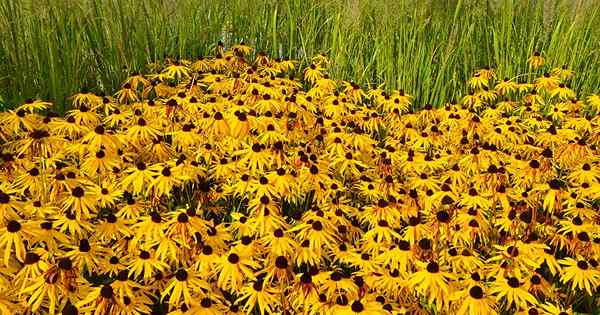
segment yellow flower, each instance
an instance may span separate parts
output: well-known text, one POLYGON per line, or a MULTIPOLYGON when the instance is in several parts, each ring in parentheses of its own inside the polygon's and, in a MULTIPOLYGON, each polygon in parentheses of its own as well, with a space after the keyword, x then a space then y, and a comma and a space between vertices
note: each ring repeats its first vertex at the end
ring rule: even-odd
POLYGON ((485 76, 480 73, 475 73, 475 75, 470 79, 468 83, 470 88, 477 90, 483 89, 483 88, 488 86, 489 82, 487 76, 485 76))
POLYGON ((168 266, 165 262, 160 261, 152 256, 151 252, 144 250, 140 250, 138 256, 133 258, 129 265, 129 276, 132 276, 136 279, 141 279, 146 282, 153 278, 155 272, 161 272, 165 271, 168 266))
POLYGON ((42 111, 52 106, 52 103, 37 99, 35 100, 31 99, 27 99, 24 104, 20 105, 17 109, 17 113, 20 110, 24 110, 28 112, 32 113, 36 111, 42 111))
POLYGON ((585 291, 589 295, 593 295, 600 283, 600 271, 598 270, 586 260, 581 258, 577 260, 570 257, 560 260, 559 263, 564 266, 562 275, 561 276, 561 281, 565 283, 570 283, 572 288, 585 291))
POLYGON ((321 66, 322 65, 318 63, 316 64, 314 63, 304 70, 304 76, 307 81, 313 84, 323 77, 325 75, 321 72, 324 70, 321 66))
POLYGON ((412 274, 409 281, 410 285, 418 292, 426 297, 429 303, 439 303, 440 307, 448 304, 451 291, 449 281, 456 278, 453 274, 441 269, 439 264, 433 260, 428 263, 420 263, 424 268, 412 274))
POLYGON ((8 265, 14 250, 14 254, 17 259, 22 262, 25 258, 25 247, 23 243, 23 234, 24 232, 23 227, 19 221, 15 220, 11 220, 6 222, 4 226, 0 228, 0 248, 3 249, 3 259, 2 261, 4 266, 8 265))
MULTIPOLYGON (((560 81, 558 77, 552 76, 548 73, 547 72, 541 77, 537 78, 534 82, 536 89, 544 89, 547 91, 552 91, 555 89, 559 87, 560 81)), ((553 94, 552 92, 551 95, 553 94)))
POLYGON ((596 113, 600 112, 600 95, 593 94, 589 96, 588 95, 587 101, 591 106, 594 110, 595 114, 596 113))
POLYGON ((496 300, 499 301, 505 298, 509 305, 513 303, 520 308, 525 308, 530 305, 536 305, 537 301, 534 296, 527 292, 527 291, 522 285, 519 279, 515 277, 510 277, 507 279, 497 279, 491 289, 490 293, 496 295, 496 300))
POLYGON ((256 307, 257 307, 261 315, 267 314, 271 314, 274 309, 278 307, 279 303, 278 302, 277 295, 279 292, 275 289, 268 286, 264 283, 262 279, 259 279, 244 286, 241 290, 239 297, 236 301, 236 303, 243 303, 242 307, 248 314, 256 307))
POLYGON ((533 54, 527 61, 530 67, 534 69, 535 69, 539 68, 545 64, 545 60, 541 55, 540 53, 536 51, 533 54))
POLYGON ((177 62, 169 65, 163 69, 162 74, 167 78, 179 80, 183 78, 191 76, 190 75, 190 69, 185 65, 181 63, 177 62))
POLYGON ((565 84, 561 83, 556 87, 552 89, 551 89, 550 93, 551 97, 557 97, 562 100, 572 99, 576 97, 576 93, 567 86, 565 84))
POLYGON ((487 314, 497 314, 497 310, 496 301, 490 295, 485 293, 485 288, 478 284, 476 284, 455 293, 453 297, 456 301, 458 306, 456 310, 456 314, 464 315, 487 314))
POLYGON ((235 292, 243 292, 244 279, 249 279, 251 280, 256 279, 254 275, 254 270, 259 268, 259 264, 253 260, 252 256, 241 256, 235 252, 224 253, 217 265, 218 276, 217 285, 221 288, 227 290, 232 290, 235 292))
POLYGON ((210 290, 209 284, 199 278, 198 274, 190 270, 182 269, 178 269, 174 274, 165 290, 161 294, 161 300, 168 296, 168 303, 171 305, 179 305, 182 301, 187 305, 191 305, 193 292, 199 292, 201 289, 206 290, 210 290))
MULTIPOLYGON (((150 184, 153 178, 152 177, 154 173, 152 168, 148 168, 145 163, 140 161, 136 163, 134 167, 130 167, 124 171, 128 175, 122 179, 121 184, 122 189, 127 189, 132 188, 132 194, 141 194, 144 190, 145 186, 150 184)), ((148 195, 148 190, 144 192, 148 195)))
POLYGON ((52 278, 38 277, 34 283, 20 291, 23 294, 28 294, 27 304, 30 306, 33 312, 37 312, 44 305, 50 314, 56 312, 60 297, 65 292, 61 292, 60 286, 56 282, 56 278, 52 278))

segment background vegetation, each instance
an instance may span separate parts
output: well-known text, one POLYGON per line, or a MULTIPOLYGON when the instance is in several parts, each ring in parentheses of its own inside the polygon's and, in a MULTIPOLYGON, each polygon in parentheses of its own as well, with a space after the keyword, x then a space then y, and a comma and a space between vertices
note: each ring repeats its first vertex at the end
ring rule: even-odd
POLYGON ((0 107, 34 97, 48 99, 61 104, 68 103, 68 95, 85 88, 100 92, 112 93, 129 73, 142 70, 147 63, 162 59, 164 55, 191 58, 207 53, 221 39, 227 46, 243 40, 255 47, 276 56, 289 56, 305 62, 319 52, 326 52, 334 62, 332 73, 336 78, 353 80, 362 84, 386 82, 386 88, 402 88, 415 95, 417 104, 432 103, 438 105, 455 98, 466 91, 465 81, 475 69, 488 65, 497 68, 500 77, 511 77, 526 70, 526 59, 536 50, 541 51, 551 67, 567 64, 577 72, 572 87, 584 95, 600 88, 600 1, 592 0, 433 0, 427 1, 339 0, 109 0, 4 0, 0 2, 0 107))

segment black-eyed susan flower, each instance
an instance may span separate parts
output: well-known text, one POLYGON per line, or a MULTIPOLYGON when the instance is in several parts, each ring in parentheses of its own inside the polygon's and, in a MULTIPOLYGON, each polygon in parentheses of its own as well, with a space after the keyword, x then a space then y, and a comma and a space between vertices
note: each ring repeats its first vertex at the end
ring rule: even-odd
POLYGON ((540 52, 536 51, 535 51, 531 57, 527 60, 530 67, 534 69, 536 69, 544 65, 545 64, 545 60, 544 57, 541 56, 540 52))
POLYGON ((449 299, 450 289, 449 281, 455 277, 452 274, 443 269, 441 269, 439 264, 434 261, 420 264, 425 267, 410 276, 410 284, 416 290, 427 297, 428 302, 433 303, 439 303, 440 306, 447 304, 449 299))
POLYGON ((219 271, 217 283, 218 286, 224 289, 230 289, 236 292, 240 292, 243 288, 244 279, 257 279, 254 275, 255 271, 260 265, 253 260, 252 256, 241 256, 235 252, 224 253, 217 266, 217 270, 219 271))
POLYGON ((152 256, 151 252, 144 250, 139 250, 136 256, 135 254, 130 258, 129 271, 129 275, 137 279, 141 279, 145 281, 148 281, 153 278, 156 272, 163 272, 169 266, 165 263, 152 256))
POLYGON ((278 296, 279 292, 275 289, 265 284, 262 278, 258 278, 258 279, 246 285, 241 289, 239 297, 236 301, 236 304, 241 304, 244 311, 251 312, 254 308, 258 309, 261 315, 268 314, 272 312, 281 303, 278 303, 278 296))
POLYGON ((561 276, 561 281, 570 283, 573 289, 584 290, 589 295, 593 294, 598 286, 600 281, 600 271, 585 259, 581 258, 579 260, 569 257, 568 257, 558 262, 563 266, 563 273, 561 276))
POLYGON ((200 291, 202 289, 207 290, 211 289, 206 282, 200 279, 196 273, 182 268, 178 270, 174 273, 165 290, 160 294, 163 299, 168 295, 168 302, 172 305, 178 305, 182 302, 189 306, 192 301, 191 293, 200 291))
POLYGON ((4 226, 0 230, 0 247, 3 253, 3 259, 2 261, 4 266, 7 266, 14 252, 14 256, 20 261, 24 260, 26 255, 25 251, 25 247, 23 241, 23 232, 24 234, 23 225, 17 220, 11 220, 6 222, 4 226))
POLYGON ((314 63, 304 70, 304 75, 307 81, 312 83, 316 83, 315 82, 323 77, 323 72, 322 74, 323 69, 320 63, 314 63))
POLYGON ((459 302, 456 310, 456 314, 497 314, 497 308, 496 301, 485 290, 487 289, 479 284, 475 284, 460 291, 457 291, 454 297, 459 302))
POLYGON ((518 307, 522 308, 526 308, 532 305, 536 305, 536 301, 535 297, 528 292, 523 286, 523 283, 518 278, 514 277, 510 277, 506 278, 502 278, 496 279, 494 285, 491 289, 491 293, 495 294, 497 301, 504 299, 510 304, 514 303, 518 307))

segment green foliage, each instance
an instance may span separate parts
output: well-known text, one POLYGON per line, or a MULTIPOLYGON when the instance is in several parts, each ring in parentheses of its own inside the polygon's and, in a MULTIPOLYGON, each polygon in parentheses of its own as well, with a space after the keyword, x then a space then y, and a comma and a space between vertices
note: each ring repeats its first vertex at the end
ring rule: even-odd
POLYGON ((178 57, 192 58, 209 52, 220 39, 228 46, 243 40, 252 46, 276 56, 288 56, 301 60, 304 66, 315 54, 326 52, 334 62, 332 74, 335 78, 353 80, 363 84, 386 83, 386 88, 401 88, 416 96, 416 105, 431 103, 438 105, 453 99, 466 90, 465 82, 475 69, 488 65, 497 68, 499 77, 511 77, 527 69, 525 62, 535 49, 546 57, 549 67, 567 64, 576 71, 576 80, 570 84, 576 91, 585 94, 593 92, 600 86, 600 31, 600 3, 592 0, 555 0, 539 1, 517 0, 402 0, 398 1, 368 0, 159 0, 152 1, 127 0, 5 0, 0 2, 0 93, 11 103, 34 97, 52 100, 64 106, 71 94, 85 87, 97 92, 112 93, 122 80, 133 71, 143 71, 146 64, 163 58, 166 54, 178 57))

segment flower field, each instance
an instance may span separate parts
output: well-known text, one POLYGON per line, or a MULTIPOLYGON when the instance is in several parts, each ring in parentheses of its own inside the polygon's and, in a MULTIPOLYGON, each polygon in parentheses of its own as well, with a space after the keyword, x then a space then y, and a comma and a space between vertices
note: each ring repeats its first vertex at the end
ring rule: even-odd
POLYGON ((600 27, 600 4, 591 0, 420 0, 204 0, 80 0, 0 0, 0 315, 187 315, 246 314, 258 315, 443 314, 475 315, 502 314, 539 315, 600 314, 600 27))
POLYGON ((330 59, 320 54, 294 78, 297 62, 257 53, 255 59, 246 58, 254 49, 243 43, 228 48, 217 44, 213 56, 192 60, 166 60, 152 73, 130 75, 112 97, 82 92, 72 96, 72 108, 63 117, 51 111, 51 103, 32 99, 0 115, 2 162, 0 172, 0 314, 12 314, 558 314, 594 311, 598 304, 600 240, 598 144, 600 140, 600 96, 578 96, 568 85, 576 74, 567 66, 548 69, 543 55, 532 52, 525 77, 499 79, 494 68, 477 69, 467 83, 471 91, 455 103, 415 110, 411 94, 401 90, 385 91, 382 86, 369 88, 328 77, 330 59))
POLYGON ((300 69, 309 66, 312 56, 325 52, 331 62, 328 71, 332 78, 351 80, 362 86, 386 82, 386 89, 403 89, 413 95, 415 107, 430 103, 436 106, 456 100, 468 92, 467 82, 474 70, 489 65, 497 71, 499 78, 513 77, 527 70, 527 60, 534 51, 540 51, 547 59, 551 68, 567 64, 577 75, 570 81, 572 89, 585 95, 598 92, 600 60, 600 2, 596 0, 151 0, 2 0, 0 4, 0 110, 11 108, 29 98, 51 100, 61 114, 71 106, 70 96, 85 89, 98 94, 112 94, 127 77, 137 72, 152 73, 147 64, 163 61, 165 56, 193 60, 202 55, 209 56, 219 40, 228 48, 242 41, 274 58, 298 59, 300 69))

